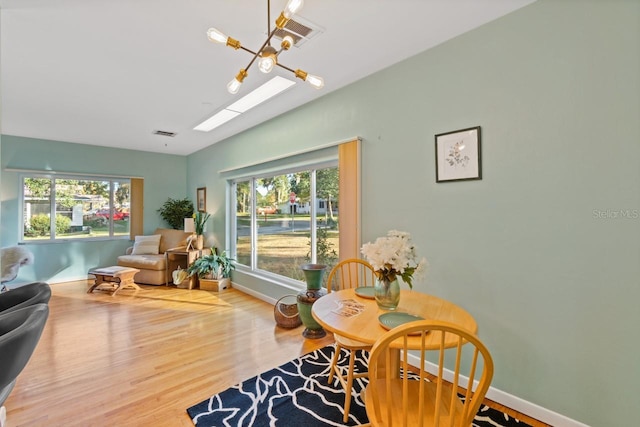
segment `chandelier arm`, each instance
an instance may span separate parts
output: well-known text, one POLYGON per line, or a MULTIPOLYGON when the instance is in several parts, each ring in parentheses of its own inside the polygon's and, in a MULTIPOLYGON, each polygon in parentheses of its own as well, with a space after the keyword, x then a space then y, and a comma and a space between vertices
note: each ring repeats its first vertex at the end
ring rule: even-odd
POLYGON ((291 72, 295 74, 295 70, 292 69, 284 65, 279 62, 277 62, 276 65, 291 72))
POLYGON ((271 31, 271 27, 270 24, 271 20, 270 15, 270 0, 267 0, 267 31, 270 35, 271 31))
POLYGON ((239 48, 253 55, 257 55, 259 54, 243 46, 242 46, 239 48))
POLYGON ((248 71, 258 55, 257 53, 256 55, 254 55, 250 62, 248 64, 244 69, 248 71))
POLYGON ((247 66, 244 68, 245 72, 249 70, 250 66, 252 65, 255 60, 255 59, 259 54, 249 49, 244 47, 245 46, 240 46, 240 50, 241 49, 253 55, 253 57, 247 66))

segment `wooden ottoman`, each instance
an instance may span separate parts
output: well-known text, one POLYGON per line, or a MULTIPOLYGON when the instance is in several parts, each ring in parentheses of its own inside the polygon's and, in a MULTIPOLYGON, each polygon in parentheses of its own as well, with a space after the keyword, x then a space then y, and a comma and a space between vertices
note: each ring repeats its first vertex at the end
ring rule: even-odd
POLYGON ((111 296, 115 295, 120 290, 126 288, 132 288, 136 290, 140 290, 140 287, 134 283, 134 277, 140 270, 133 268, 117 266, 111 266, 97 269, 90 271, 89 274, 93 274, 95 277, 95 282, 86 293, 92 293, 95 289, 108 291, 112 292, 111 296))

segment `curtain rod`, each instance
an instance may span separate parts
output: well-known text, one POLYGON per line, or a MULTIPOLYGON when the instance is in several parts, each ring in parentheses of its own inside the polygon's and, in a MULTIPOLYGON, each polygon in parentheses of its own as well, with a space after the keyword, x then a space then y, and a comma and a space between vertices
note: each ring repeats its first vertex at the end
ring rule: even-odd
POLYGON ((218 173, 221 174, 235 171, 246 168, 255 166, 298 155, 304 154, 323 149, 339 145, 356 140, 361 141, 363 140, 359 137, 352 137, 344 140, 336 141, 306 149, 294 152, 273 157, 258 162, 250 163, 225 169, 219 170, 218 173))

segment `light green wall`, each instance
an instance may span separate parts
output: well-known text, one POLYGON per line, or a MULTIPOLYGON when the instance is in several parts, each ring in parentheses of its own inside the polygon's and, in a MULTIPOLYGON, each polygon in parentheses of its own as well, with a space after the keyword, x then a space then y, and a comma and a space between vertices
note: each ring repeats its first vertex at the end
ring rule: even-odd
MULTIPOLYGON (((363 237, 367 242, 393 228, 411 232, 419 250, 430 261, 430 273, 415 289, 448 299, 468 309, 479 322, 479 334, 492 351, 497 366, 492 386, 592 426, 626 426, 635 424, 638 402, 635 391, 640 380, 638 330, 640 323, 640 217, 640 3, 636 0, 541 0, 531 5, 278 118, 189 156, 189 191, 206 184, 209 208, 214 214, 215 244, 225 246, 224 180, 216 171, 358 135, 363 137, 363 237), (434 134, 478 125, 482 126, 483 180, 436 184, 434 169, 434 134)), ((260 292, 278 292, 272 285, 238 274, 233 279, 260 292)))
MULTIPOLYGON (((2 214, 0 243, 3 247, 15 245, 19 238, 19 173, 6 171, 5 168, 100 174, 143 177, 145 181, 144 194, 144 232, 151 233, 158 226, 166 227, 156 211, 168 197, 177 198, 186 197, 186 157, 61 142, 3 135, 1 147, 2 174, 1 187, 1 208, 2 214)), ((34 253, 35 264, 21 268, 15 283, 41 280, 58 282, 86 277, 89 270, 98 266, 115 265, 117 256, 123 254, 127 246, 132 245, 128 239, 108 241, 83 241, 49 244, 26 244, 27 248, 34 253)))

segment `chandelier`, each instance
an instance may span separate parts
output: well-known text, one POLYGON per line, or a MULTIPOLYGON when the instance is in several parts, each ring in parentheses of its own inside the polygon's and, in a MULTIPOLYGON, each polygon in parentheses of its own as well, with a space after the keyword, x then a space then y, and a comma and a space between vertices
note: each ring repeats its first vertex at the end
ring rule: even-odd
POLYGON ((302 8, 303 0, 289 0, 284 9, 275 21, 275 28, 271 31, 270 16, 270 0, 267 0, 267 6, 268 24, 267 31, 268 35, 266 39, 259 50, 255 52, 241 45, 239 41, 227 36, 223 33, 215 28, 211 28, 207 31, 207 35, 210 41, 225 44, 237 50, 241 49, 253 55, 253 57, 247 66, 239 71, 235 78, 228 83, 227 88, 230 93, 235 94, 238 92, 243 81, 248 75, 247 71, 258 58, 258 69, 264 73, 270 73, 276 65, 291 72, 298 78, 308 83, 318 90, 324 86, 324 80, 317 76, 312 75, 300 69, 295 70, 284 65, 278 61, 278 57, 281 52, 285 50, 289 50, 294 43, 293 37, 287 35, 282 38, 279 51, 271 45, 271 40, 277 30, 282 30, 292 16, 302 8))

